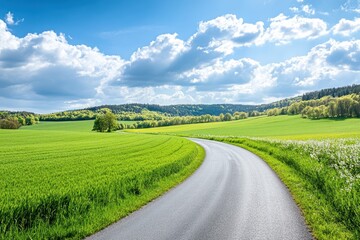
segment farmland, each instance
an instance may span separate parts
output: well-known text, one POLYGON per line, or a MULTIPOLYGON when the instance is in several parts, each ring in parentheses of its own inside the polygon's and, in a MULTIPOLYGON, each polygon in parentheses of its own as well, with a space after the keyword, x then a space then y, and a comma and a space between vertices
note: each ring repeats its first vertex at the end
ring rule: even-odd
MULTIPOLYGON (((49 130, 60 131, 81 132, 91 132, 94 122, 94 120, 84 120, 82 121, 55 121, 41 122, 38 124, 29 126, 25 126, 21 129, 24 130, 30 130, 45 131, 49 130)), ((131 121, 120 121, 120 123, 127 124, 131 124, 135 122, 131 121)))
POLYGON ((333 120, 331 119, 310 120, 301 118, 298 116, 285 116, 269 117, 263 116, 228 122, 204 123, 156 128, 130 130, 126 130, 130 132, 171 134, 180 135, 189 136, 187 135, 196 136, 235 136, 239 137, 243 136, 252 137, 268 137, 286 139, 308 139, 330 137, 343 137, 360 136, 360 119, 333 120))
POLYGON ((0 130, 0 190, 0 239, 58 239, 69 238, 78 239, 94 232, 135 210, 189 176, 199 165, 203 158, 203 150, 191 141, 177 137, 111 133, 107 134, 96 133, 90 131, 93 120, 77 122, 41 123, 37 125, 23 128, 19 130, 0 130))
POLYGON ((137 132, 189 136, 193 136, 227 142, 247 149, 257 154, 267 162, 287 186, 303 213, 307 223, 310 227, 313 234, 317 239, 359 239, 360 212, 358 207, 360 203, 360 119, 332 120, 327 119, 315 120, 303 119, 298 116, 279 116, 275 117, 261 117, 229 122, 198 124, 136 130, 137 132))

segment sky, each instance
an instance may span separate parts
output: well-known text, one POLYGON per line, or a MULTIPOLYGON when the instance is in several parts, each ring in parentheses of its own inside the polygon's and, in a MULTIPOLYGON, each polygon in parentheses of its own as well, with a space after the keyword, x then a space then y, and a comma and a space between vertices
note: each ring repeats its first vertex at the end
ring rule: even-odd
POLYGON ((120 0, 65 0, 59 1, 37 0, 0 0, 0 109, 29 111, 44 113, 108 104, 139 103, 151 103, 163 105, 176 104, 211 104, 216 103, 255 104, 266 103, 303 94, 305 92, 360 83, 360 0, 181 0, 177 1, 149 0, 124 1, 120 0))

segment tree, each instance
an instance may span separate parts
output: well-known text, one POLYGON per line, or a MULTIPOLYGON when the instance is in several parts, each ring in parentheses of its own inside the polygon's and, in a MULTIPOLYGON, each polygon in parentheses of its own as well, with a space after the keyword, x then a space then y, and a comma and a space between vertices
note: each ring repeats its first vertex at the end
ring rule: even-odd
POLYGON ((219 115, 220 121, 224 121, 224 114, 222 113, 219 115))
POLYGON ((225 121, 231 121, 232 119, 232 115, 230 113, 226 113, 223 119, 225 121))
POLYGON ((328 114, 330 118, 338 117, 337 116, 337 107, 335 101, 331 101, 329 104, 328 109, 328 114))
POLYGON ((18 129, 21 125, 18 120, 18 119, 14 117, 15 118, 0 119, 0 129, 18 129))
POLYGON ((26 121, 25 123, 25 118, 24 118, 21 116, 19 116, 18 119, 19 124, 21 125, 25 125, 26 121))
POLYGON ((246 119, 247 117, 247 113, 243 112, 240 112, 239 117, 239 119, 246 119))
POLYGON ((98 114, 94 122, 93 131, 106 132, 104 131, 110 132, 119 129, 119 125, 117 121, 116 115, 109 111, 105 111, 107 112, 105 113, 98 114))
POLYGON ((27 126, 28 125, 32 125, 36 123, 35 119, 33 115, 28 115, 30 116, 27 116, 25 120, 27 126))
POLYGON ((233 116, 235 120, 239 120, 240 118, 240 113, 236 111, 237 112, 234 112, 233 116))

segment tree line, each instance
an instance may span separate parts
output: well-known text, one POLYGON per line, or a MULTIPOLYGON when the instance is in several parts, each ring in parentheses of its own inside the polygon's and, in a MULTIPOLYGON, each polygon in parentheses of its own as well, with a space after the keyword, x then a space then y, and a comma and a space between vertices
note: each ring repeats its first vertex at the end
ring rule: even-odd
POLYGON ((0 111, 0 129, 17 129, 25 125, 30 125, 37 124, 39 121, 39 117, 33 113, 27 112, 16 112, 4 111, 0 111))
POLYGON ((266 111, 268 116, 285 115, 300 115, 304 118, 314 119, 329 118, 347 118, 352 117, 356 118, 360 117, 360 94, 352 94, 339 97, 326 96, 319 99, 296 102, 292 104, 288 107, 270 109, 266 111))
POLYGON ((159 120, 154 119, 150 120, 137 121, 136 123, 130 124, 118 123, 117 119, 118 121, 123 119, 118 119, 117 115, 113 113, 110 109, 102 108, 98 113, 93 126, 93 131, 105 132, 109 132, 117 130, 126 129, 147 128, 167 126, 189 124, 200 123, 204 123, 226 121, 238 120, 247 118, 249 116, 258 116, 261 114, 258 112, 252 112, 249 114, 245 112, 236 112, 233 114, 228 113, 224 114, 222 113, 218 116, 207 114, 199 116, 169 117, 163 118, 159 120))
POLYGON ((320 99, 326 96, 339 97, 352 94, 360 94, 360 85, 355 85, 354 83, 354 85, 336 88, 333 88, 323 89, 319 91, 315 91, 303 94, 302 99, 303 101, 320 99))
POLYGON ((203 115, 199 116, 185 116, 169 117, 166 119, 161 120, 157 121, 148 121, 148 120, 140 122, 135 123, 131 125, 127 125, 123 127, 125 128, 147 128, 158 127, 189 124, 200 123, 204 123, 215 122, 228 121, 244 119, 248 118, 248 116, 257 116, 261 113, 257 112, 251 112, 251 114, 249 114, 245 112, 236 112, 233 114, 228 113, 224 114, 222 113, 217 116, 208 114, 203 115))

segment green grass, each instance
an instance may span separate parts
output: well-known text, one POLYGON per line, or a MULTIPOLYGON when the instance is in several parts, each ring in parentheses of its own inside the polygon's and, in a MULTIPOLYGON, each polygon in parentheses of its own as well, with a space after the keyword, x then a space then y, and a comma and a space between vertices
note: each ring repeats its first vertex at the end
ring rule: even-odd
MULTIPOLYGON (((45 130, 62 131, 83 132, 91 132, 94 122, 94 120, 85 120, 81 121, 42 121, 38 124, 33 125, 29 126, 25 126, 21 127, 21 130, 45 130)), ((132 124, 135 122, 133 121, 119 121, 121 123, 128 124, 132 124)))
POLYGON ((100 133, 90 132, 92 121, 80 121, 78 122, 47 122, 17 130, 0 130, 0 239, 79 239, 96 231, 125 216, 180 182, 192 173, 202 162, 204 155, 203 149, 187 139, 169 136, 156 136, 135 134, 107 133, 100 133))
POLYGON ((262 116, 264 117, 248 118, 249 119, 226 122, 206 123, 183 125, 156 128, 129 130, 125 130, 131 132, 150 133, 173 134, 187 136, 207 135, 220 136, 231 136, 268 137, 281 138, 304 139, 331 137, 347 137, 360 136, 360 119, 333 120, 327 119, 314 120, 304 119, 298 116, 284 116, 270 117, 262 116))
POLYGON ((133 132, 176 135, 198 137, 222 141, 248 149, 258 155, 265 160, 287 186, 301 209, 314 237, 318 239, 360 239, 360 214, 359 210, 360 202, 360 156, 359 152, 360 132, 360 119, 343 119, 333 120, 329 119, 313 120, 304 119, 298 116, 284 116, 270 117, 266 116, 237 121, 186 125, 146 129, 126 130, 133 132), (321 139, 331 139, 326 141, 321 139))

